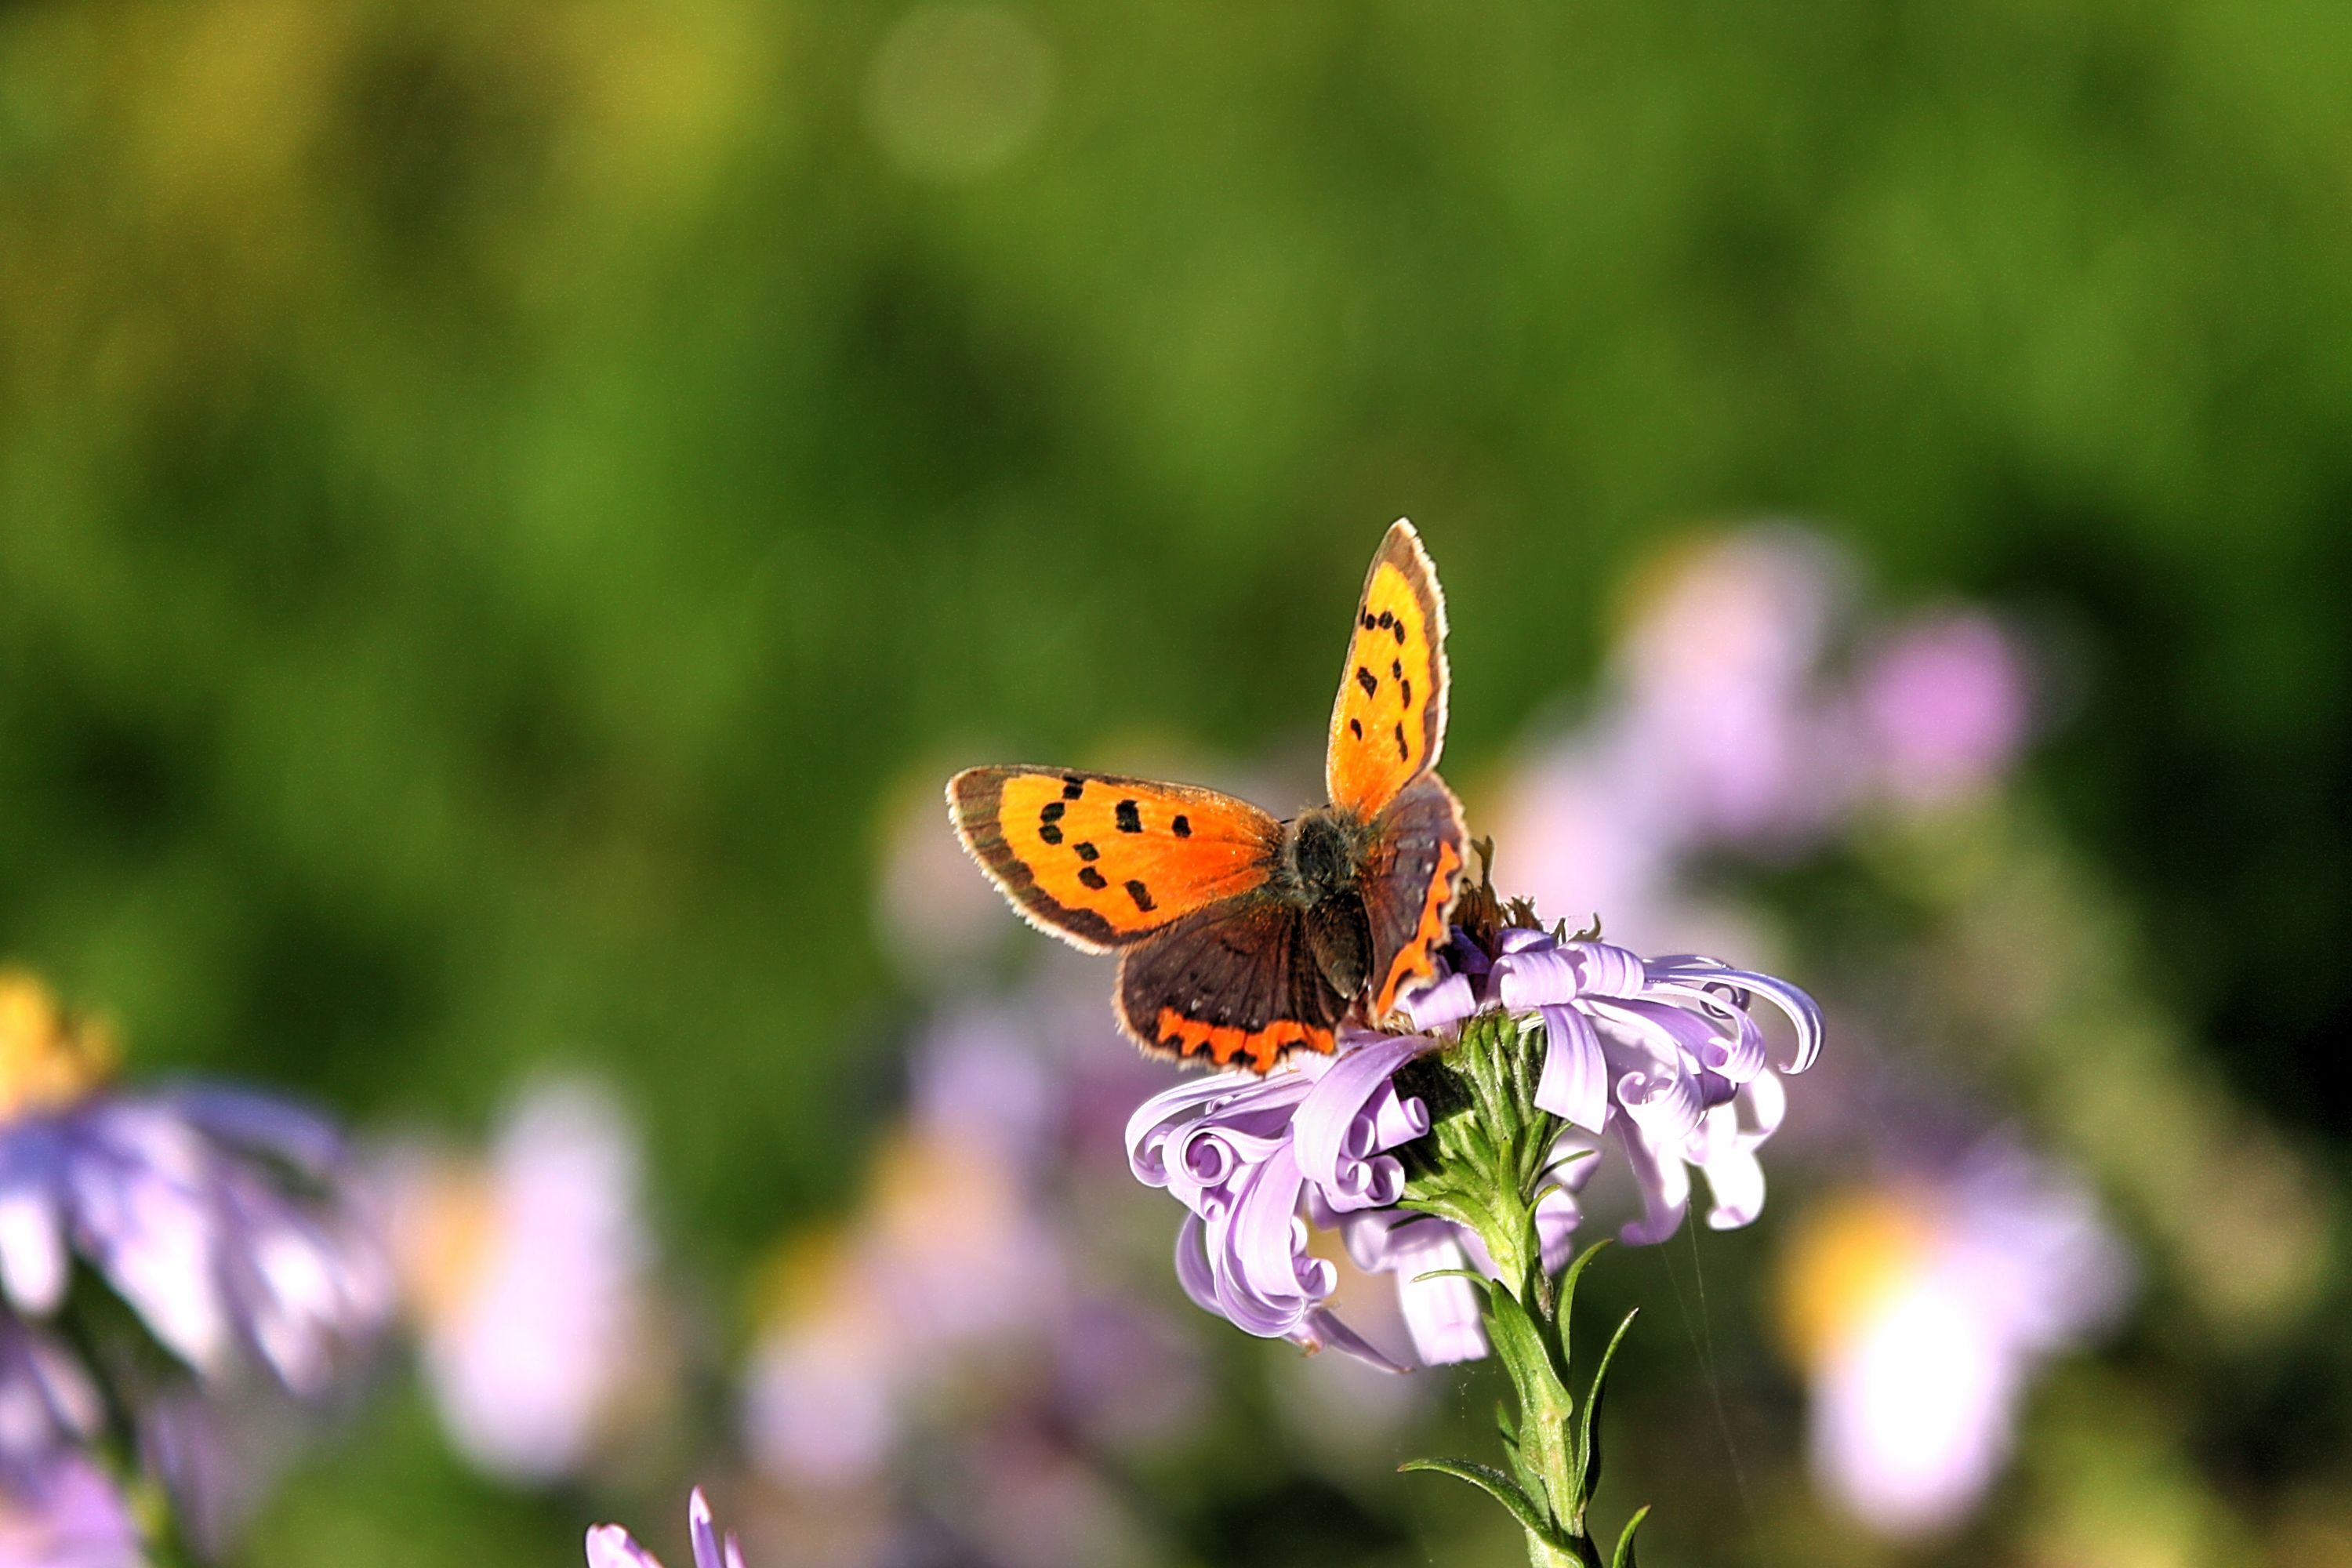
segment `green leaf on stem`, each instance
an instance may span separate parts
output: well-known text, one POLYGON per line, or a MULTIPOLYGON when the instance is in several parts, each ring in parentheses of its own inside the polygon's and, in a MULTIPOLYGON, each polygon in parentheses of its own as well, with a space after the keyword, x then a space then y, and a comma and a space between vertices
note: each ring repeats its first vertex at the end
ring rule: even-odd
POLYGON ((1558 1289, 1558 1302, 1549 1334, 1555 1352, 1555 1362, 1564 1384, 1571 1362, 1569 1328, 1570 1312, 1580 1277, 1596 1255, 1612 1244, 1611 1238, 1603 1237, 1587 1247, 1570 1263, 1561 1277, 1558 1289))
POLYGON ((1582 1532, 1584 1515, 1600 1484, 1601 1463, 1598 1415, 1609 1367, 1619 1347, 1638 1315, 1639 1308, 1628 1311, 1601 1357, 1580 1417, 1574 1454, 1572 1480, 1575 1500, 1571 1513, 1571 1528, 1582 1532))
POLYGON ((1620 1537, 1612 1560, 1612 1568, 1637 1568, 1634 1546, 1635 1533, 1650 1511, 1650 1505, 1644 1505, 1631 1517, 1620 1537))
POLYGON ((1512 1478, 1492 1468, 1469 1461, 1440 1458, 1423 1458, 1406 1461, 1399 1467, 1400 1472, 1428 1471, 1451 1476, 1481 1489, 1509 1510, 1525 1530, 1556 1550, 1570 1551, 1570 1544, 1555 1525, 1512 1478))

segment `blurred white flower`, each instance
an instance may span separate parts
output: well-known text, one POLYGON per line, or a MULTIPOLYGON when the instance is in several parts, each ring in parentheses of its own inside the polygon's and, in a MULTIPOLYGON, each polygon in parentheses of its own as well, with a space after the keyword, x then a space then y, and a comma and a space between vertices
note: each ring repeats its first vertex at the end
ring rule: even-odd
POLYGON ((1963 1522, 1998 1476, 2011 1451, 2018 1409, 2042 1365, 2113 1321, 2127 1296, 2129 1260, 2086 1192, 2010 1151, 1980 1155, 1948 1177, 1875 1187, 1815 1209, 1796 1235, 1780 1271, 1783 1329, 1811 1390, 1811 1459, 1819 1483, 1857 1519, 1882 1534, 1905 1539, 1932 1534, 1963 1522))
POLYGON ((651 1307, 646 1279, 649 1250, 641 1213, 637 1146, 630 1125, 608 1095, 582 1082, 541 1084, 521 1097, 500 1129, 485 1161, 409 1151, 389 1161, 388 1204, 394 1250, 434 1395, 455 1443, 487 1471, 520 1479, 543 1480, 575 1471, 587 1459, 642 1361, 651 1307))

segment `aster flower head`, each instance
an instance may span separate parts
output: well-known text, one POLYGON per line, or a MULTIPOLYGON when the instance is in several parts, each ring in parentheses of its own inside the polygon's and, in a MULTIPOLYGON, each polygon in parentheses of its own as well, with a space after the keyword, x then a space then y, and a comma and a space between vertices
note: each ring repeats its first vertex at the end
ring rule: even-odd
POLYGON ((1786 1101, 1780 1076, 1809 1068, 1822 1047, 1822 1016, 1809 995, 1785 982, 1690 954, 1650 959, 1606 942, 1542 929, 1524 901, 1504 908, 1488 881, 1465 893, 1435 974, 1399 1005, 1413 1034, 1342 1028, 1333 1055, 1292 1061, 1262 1077, 1233 1071, 1188 1081, 1150 1098, 1129 1121, 1127 1142, 1133 1173, 1183 1205, 1175 1249, 1178 1278, 1193 1302, 1255 1335, 1339 1349, 1400 1371, 1404 1363, 1353 1329, 1333 1309, 1338 1265, 1315 1250, 1315 1232, 1338 1232, 1358 1268, 1395 1275, 1415 1360, 1432 1365, 1497 1353, 1512 1379, 1523 1414, 1511 1445, 1517 1475, 1454 1460, 1422 1463, 1481 1486, 1516 1515, 1537 1564, 1595 1562, 1584 1519, 1599 1471, 1589 1423, 1606 1353, 1580 1428, 1571 1426, 1564 1318, 1585 1258, 1568 1263, 1582 1185, 1604 1149, 1621 1152, 1643 1195, 1643 1214, 1622 1232, 1631 1243, 1662 1242, 1681 1226, 1696 1167, 1711 1191, 1710 1226, 1745 1226, 1761 1211, 1764 1185, 1756 1152, 1778 1126, 1786 1101), (1785 1015, 1795 1039, 1778 1064, 1751 1005, 1759 996, 1785 1015))
POLYGON ((1543 931, 1524 905, 1507 921, 1487 889, 1471 898, 1433 981, 1401 1004, 1415 1035, 1343 1030, 1336 1055, 1307 1058, 1263 1078, 1233 1072, 1189 1081, 1152 1098, 1131 1119, 1127 1138, 1133 1173, 1185 1205, 1177 1242, 1177 1274, 1192 1300, 1255 1334, 1344 1349, 1386 1366, 1401 1364, 1331 1311, 1337 1268, 1310 1247, 1312 1229, 1338 1230, 1360 1268, 1400 1276, 1400 1304, 1423 1364, 1464 1361, 1486 1353, 1471 1286, 1453 1273, 1471 1266, 1496 1279, 1531 1264, 1559 1268, 1580 1216, 1577 1198, 1604 1148, 1622 1152, 1643 1197, 1643 1214, 1621 1232, 1628 1243, 1659 1243, 1675 1232, 1689 1205, 1694 1167, 1709 1185, 1711 1227, 1742 1226, 1761 1212, 1765 1184, 1756 1152, 1780 1122, 1786 1094, 1750 1003, 1760 995, 1788 1016, 1796 1038, 1780 1071, 1802 1071, 1819 1052, 1822 1021, 1811 997, 1785 982, 1689 954, 1647 960, 1620 946, 1543 931), (1457 1116, 1520 1117, 1523 1125, 1486 1130, 1525 1144, 1527 1204, 1538 1250, 1525 1258, 1516 1237, 1496 1242, 1495 1222, 1444 1168, 1443 1137, 1432 1147, 1433 1094, 1452 1101, 1457 1116), (1465 1099, 1458 1048, 1481 1016, 1510 1034, 1508 1073, 1527 1077, 1523 1106, 1465 1099))
POLYGON ((64 1309, 75 1259, 84 1263, 131 1308, 155 1342, 210 1384, 224 1384, 252 1366, 294 1394, 315 1395, 382 1322, 388 1299, 387 1274, 372 1237, 345 1200, 341 1139, 324 1119, 289 1102, 245 1090, 197 1085, 136 1090, 112 1081, 112 1046, 101 1029, 65 1016, 44 986, 23 974, 0 974, 0 1293, 10 1311, 37 1323, 64 1309))

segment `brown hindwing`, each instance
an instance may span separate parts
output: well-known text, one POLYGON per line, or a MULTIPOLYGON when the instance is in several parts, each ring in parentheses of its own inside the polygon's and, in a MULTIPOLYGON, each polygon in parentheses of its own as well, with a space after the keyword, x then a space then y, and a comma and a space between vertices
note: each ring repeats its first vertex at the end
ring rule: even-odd
POLYGON ((1409 981, 1433 973, 1432 951, 1446 939, 1446 921, 1465 863, 1465 829, 1459 803, 1433 772, 1413 781, 1374 821, 1374 846, 1365 863, 1360 884, 1370 928, 1372 951, 1368 1020, 1378 1026, 1392 1009, 1397 994, 1409 981))
POLYGON ((1272 896, 1244 896, 1185 917, 1123 954, 1117 988, 1121 1026, 1146 1051, 1225 1067, 1237 1063, 1265 1072, 1289 1049, 1333 1050, 1333 1027, 1351 1000, 1336 993, 1324 979, 1307 942, 1303 910, 1272 896))

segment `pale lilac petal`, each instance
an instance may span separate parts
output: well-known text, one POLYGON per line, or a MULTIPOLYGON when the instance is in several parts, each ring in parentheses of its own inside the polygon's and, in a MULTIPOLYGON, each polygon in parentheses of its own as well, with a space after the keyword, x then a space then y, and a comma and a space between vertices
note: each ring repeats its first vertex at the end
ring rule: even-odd
POLYGON ((701 1489, 696 1486, 689 1496, 689 1531, 696 1568, 723 1568, 720 1545, 708 1502, 701 1489))
POLYGON ((1689 1186, 1687 1169, 1678 1153, 1653 1149, 1635 1121, 1628 1117, 1615 1123, 1614 1130, 1643 1203, 1643 1216, 1621 1227, 1621 1238, 1630 1245, 1655 1245, 1671 1237, 1679 1227, 1687 1208, 1689 1186))
POLYGON ((1797 1039, 1795 1053, 1780 1070, 1792 1073, 1804 1072, 1817 1058, 1826 1029, 1820 1005, 1804 991, 1773 976, 1736 969, 1706 957, 1684 954, 1654 961, 1650 970, 1659 986, 1678 992, 1694 986, 1709 991, 1758 994, 1773 1003, 1794 1025, 1797 1039))
POLYGON ((1582 993, 1582 973, 1574 950, 1564 948, 1536 948, 1528 946, 1496 958, 1491 978, 1492 993, 1504 1006, 1517 1012, 1572 1002, 1582 993))
POLYGON ((1379 1152, 1427 1131, 1430 1119, 1419 1100, 1399 1101, 1389 1082, 1399 1067, 1427 1048, 1431 1042, 1422 1036, 1375 1037, 1339 1055, 1299 1107, 1292 1124, 1293 1149, 1302 1175, 1321 1188, 1327 1200, 1338 1210, 1388 1206, 1401 1194, 1403 1179, 1401 1162, 1379 1152), (1403 1134, 1383 1141, 1383 1131, 1403 1134))
POLYGON ((1174 1253, 1176 1270, 1181 1287, 1192 1302, 1205 1311, 1221 1314, 1216 1280, 1208 1255, 1207 1225, 1198 1213, 1188 1213, 1179 1226, 1174 1253))
POLYGON ((1638 996, 1648 988, 1649 979, 1644 961, 1631 950, 1604 942, 1570 942, 1560 950, 1573 956, 1579 970, 1580 992, 1588 995, 1619 997, 1638 996))
POLYGON ((635 1541, 626 1530, 617 1524, 607 1523, 593 1527, 586 1534, 585 1548, 588 1568, 663 1568, 657 1558, 635 1541))
POLYGON ((1261 1337, 1284 1337, 1295 1331, 1311 1308, 1328 1296, 1336 1286, 1330 1265, 1306 1253, 1303 1222, 1296 1215, 1304 1180, 1286 1144, 1245 1174, 1230 1220, 1210 1223, 1210 1255, 1216 1268, 1219 1310, 1240 1328, 1261 1337))
POLYGON ((1703 1110, 1696 1083, 1691 1076, 1669 1068, 1627 1071, 1619 1077, 1615 1086, 1616 1098, 1628 1118, 1640 1127, 1643 1137, 1655 1148, 1677 1150, 1700 1127, 1703 1110))
POLYGON ((1575 1195, 1563 1186, 1548 1186, 1538 1198, 1535 1212, 1542 1266, 1549 1273, 1565 1267, 1572 1255, 1574 1236, 1582 1216, 1575 1195))
POLYGON ((1399 999, 1398 1006, 1416 1030, 1427 1031, 1461 1022, 1476 1013, 1479 1003, 1469 976, 1454 973, 1399 999))
POLYGON ((0 1289, 18 1310, 34 1316, 48 1316, 62 1303, 68 1278, 68 1256, 57 1205, 47 1182, 26 1173, 10 1177, 0 1190, 0 1289))
POLYGON ((38 1459, 58 1449, 84 1443, 98 1433, 106 1414, 98 1388, 77 1359, 42 1331, 0 1311, 0 1469, 38 1459))
POLYGON ((2002 626, 1979 612, 1948 612, 1922 617, 1905 627, 1876 655, 1861 679, 1856 702, 1861 728, 1888 793, 1911 806, 1931 805, 1980 788, 2006 771, 2027 737, 2030 714, 2030 682, 2024 661, 2002 626))
POLYGON ((1411 1370, 1365 1339, 1328 1309, 1318 1308, 1307 1315, 1298 1330, 1289 1336, 1310 1352, 1333 1347, 1382 1370, 1402 1373, 1411 1370))
MULTIPOLYGON (((1708 1187, 1711 1203, 1706 1220, 1710 1229, 1738 1229, 1753 1222, 1761 1212, 1765 1198, 1765 1180, 1760 1163, 1750 1148, 1730 1138, 1697 1163, 1708 1187)), ((1736 1117, 1734 1108, 1726 1104, 1707 1112, 1708 1124, 1736 1117)))
POLYGON ((1545 1005, 1541 1010, 1547 1035, 1546 1052, 1533 1103, 1573 1124, 1596 1132, 1604 1127, 1608 1110, 1609 1073, 1599 1038, 1588 1016, 1571 1006, 1545 1005))
POLYGON ((1399 1227, 1391 1238, 1390 1265, 1398 1277, 1399 1301, 1418 1358, 1423 1365, 1453 1364, 1482 1358, 1488 1351, 1477 1289, 1463 1277, 1423 1278, 1433 1271, 1465 1268, 1469 1262, 1452 1226, 1433 1218, 1399 1227))

